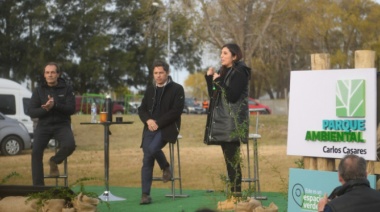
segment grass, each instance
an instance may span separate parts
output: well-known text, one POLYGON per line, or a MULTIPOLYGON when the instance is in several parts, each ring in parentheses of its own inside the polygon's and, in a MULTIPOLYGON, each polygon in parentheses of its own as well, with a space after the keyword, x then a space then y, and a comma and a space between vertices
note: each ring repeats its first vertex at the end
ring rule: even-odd
MULTIPOLYGON (((203 139, 206 119, 205 115, 184 115, 182 117, 182 129, 180 133, 183 137, 180 142, 182 177, 182 186, 186 189, 201 189, 224 190, 224 185, 220 178, 221 174, 226 174, 225 164, 220 146, 208 146, 203 143, 203 139)), ((286 156, 287 124, 287 116, 271 115, 261 115, 259 119, 259 128, 258 133, 263 137, 258 141, 259 169, 261 191, 275 192, 282 191, 286 192, 289 168, 296 167, 295 163, 301 157, 286 156)), ((109 186, 140 187, 140 173, 142 162, 141 138, 143 125, 137 115, 123 115, 123 121, 135 121, 130 125, 112 125, 109 130, 113 133, 110 137, 110 157, 109 186)), ((78 149, 69 158, 69 184, 83 177, 104 179, 104 159, 103 126, 80 125, 80 122, 90 122, 90 115, 73 115, 72 123, 78 149)), ((6 184, 21 185, 31 185, 31 161, 30 156, 31 150, 27 150, 20 155, 10 157, 0 156, 2 166, 0 176, 0 180, 13 172, 20 174, 8 180, 6 184)), ((242 145, 242 153, 244 161, 243 168, 243 177, 247 177, 246 150, 246 145, 242 145)), ((47 149, 44 156, 45 174, 48 170, 47 160, 55 151, 47 149)), ((169 183, 154 182, 152 188, 162 188, 170 187, 169 183)), ((254 133, 256 120, 252 117, 250 129, 250 133, 254 133)), ((101 180, 94 182, 88 182, 89 185, 105 185, 101 180)), ((154 176, 163 175, 156 164, 154 176)), ((46 178, 45 183, 52 186, 55 182, 46 178)), ((252 143, 250 143, 251 166, 253 154, 252 143)), ((168 148, 164 147, 165 154, 169 158, 168 148)), ((253 171, 251 167, 251 176, 253 176, 253 171)))

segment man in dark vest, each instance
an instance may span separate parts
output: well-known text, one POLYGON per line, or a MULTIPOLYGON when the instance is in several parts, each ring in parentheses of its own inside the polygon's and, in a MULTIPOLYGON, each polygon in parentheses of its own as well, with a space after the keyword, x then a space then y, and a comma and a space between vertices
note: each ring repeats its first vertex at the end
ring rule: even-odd
POLYGON ((361 157, 354 155, 346 155, 340 162, 338 169, 338 174, 339 180, 342 185, 335 189, 328 199, 327 195, 319 201, 318 208, 318 212, 356 212, 361 211, 372 212, 376 212, 380 211, 380 192, 375 190, 371 188, 367 179, 366 165, 366 161, 361 157))

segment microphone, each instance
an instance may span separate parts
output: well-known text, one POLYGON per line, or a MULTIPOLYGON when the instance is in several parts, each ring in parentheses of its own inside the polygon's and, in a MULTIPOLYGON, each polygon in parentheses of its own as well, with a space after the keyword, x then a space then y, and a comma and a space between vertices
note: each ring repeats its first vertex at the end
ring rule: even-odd
MULTIPOLYGON (((220 67, 216 72, 213 73, 218 73, 216 74, 220 75, 221 69, 220 67)), ((213 83, 213 90, 216 90, 215 83, 213 83)))

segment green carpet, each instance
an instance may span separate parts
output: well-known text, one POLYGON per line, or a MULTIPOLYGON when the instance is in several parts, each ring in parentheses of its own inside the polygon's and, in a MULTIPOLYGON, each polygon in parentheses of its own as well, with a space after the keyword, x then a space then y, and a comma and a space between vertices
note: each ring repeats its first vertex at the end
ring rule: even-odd
MULTIPOLYGON (((123 201, 108 201, 109 205, 104 202, 98 205, 98 211, 103 212, 109 211, 116 212, 123 212, 125 211, 132 212, 194 212, 201 208, 207 208, 216 210, 218 201, 224 201, 226 198, 222 192, 208 192, 204 190, 183 190, 182 194, 186 194, 190 197, 182 198, 175 198, 173 201, 172 197, 165 197, 166 194, 170 194, 170 189, 156 189, 152 188, 151 194, 152 200, 152 204, 146 205, 139 205, 141 194, 141 188, 111 187, 110 188, 111 194, 118 197, 127 198, 123 201)), ((262 200, 262 205, 267 206, 273 201, 279 208, 279 211, 286 211, 287 205, 286 197, 279 193, 267 192, 262 192, 261 196, 266 196, 267 200, 262 200)), ((102 194, 104 190, 104 186, 86 186, 85 190, 89 192, 94 192, 99 194, 102 194)), ((72 189, 76 191, 76 188, 72 189)))

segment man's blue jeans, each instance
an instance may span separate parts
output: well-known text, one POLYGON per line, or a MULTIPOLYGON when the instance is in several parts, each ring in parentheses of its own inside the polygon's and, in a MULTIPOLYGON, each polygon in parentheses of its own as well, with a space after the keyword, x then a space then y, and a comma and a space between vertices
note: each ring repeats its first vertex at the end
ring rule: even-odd
POLYGON ((162 139, 161 130, 156 131, 152 132, 145 128, 143 135, 143 141, 142 146, 144 155, 143 158, 143 165, 141 171, 142 193, 145 194, 150 195, 150 192, 152 183, 154 163, 156 159, 161 169, 163 169, 169 166, 169 163, 168 163, 164 153, 163 154, 162 148, 167 144, 162 139))

